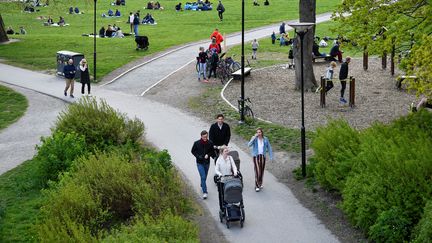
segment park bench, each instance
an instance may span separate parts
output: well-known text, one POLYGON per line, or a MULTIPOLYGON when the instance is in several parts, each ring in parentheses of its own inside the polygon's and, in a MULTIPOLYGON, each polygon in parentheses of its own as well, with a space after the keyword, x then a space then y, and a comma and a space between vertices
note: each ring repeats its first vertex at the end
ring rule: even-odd
POLYGON ((402 88, 403 90, 402 85, 403 81, 407 79, 411 79, 415 81, 417 80, 417 76, 411 75, 412 76, 408 75, 402 75, 398 77, 396 81, 396 85, 397 89, 401 90, 402 88))
MULTIPOLYGON (((240 80, 241 78, 241 69, 238 70, 232 73, 233 79, 236 80, 240 80)), ((244 75, 245 77, 249 75, 250 75, 251 69, 250 67, 245 67, 244 70, 244 75)))
POLYGON ((326 61, 334 61, 337 59, 335 59, 328 54, 327 54, 323 56, 315 56, 313 53, 312 55, 312 60, 314 63, 316 59, 324 59, 326 61))

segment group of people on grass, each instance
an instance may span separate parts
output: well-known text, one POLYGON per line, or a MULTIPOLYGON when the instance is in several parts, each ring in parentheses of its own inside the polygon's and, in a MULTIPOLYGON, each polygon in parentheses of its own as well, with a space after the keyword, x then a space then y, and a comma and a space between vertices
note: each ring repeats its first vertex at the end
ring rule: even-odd
POLYGON ((154 2, 155 1, 151 1, 147 3, 146 9, 161 10, 163 10, 164 9, 159 2, 160 1, 154 2))
MULTIPOLYGON (((224 122, 224 115, 219 113, 216 117, 216 122, 210 126, 209 131, 203 130, 200 134, 200 139, 194 142, 191 151, 196 160, 197 169, 200 176, 200 184, 202 192, 202 198, 207 199, 208 195, 208 191, 206 182, 210 165, 210 159, 212 158, 215 164, 214 174, 219 177, 226 176, 237 176, 239 171, 234 162, 234 160, 229 154, 230 148, 228 147, 231 136, 230 126, 224 122)), ((247 145, 251 148, 252 161, 255 173, 255 180, 254 187, 256 192, 258 192, 264 188, 263 183, 263 179, 266 161, 267 157, 271 162, 273 158, 272 148, 268 138, 264 136, 264 132, 261 128, 257 128, 256 132, 251 138, 247 145)))
MULTIPOLYGON (((258 1, 259 0, 254 0, 253 2, 253 6, 260 6, 260 5, 258 1)), ((265 0, 264 2, 264 6, 269 6, 270 4, 268 0, 265 0)))
POLYGON ((202 11, 208 11, 213 9, 212 4, 209 0, 201 1, 203 0, 199 0, 195 2, 186 2, 185 5, 184 10, 202 11))
POLYGON ((110 8, 106 14, 104 13, 103 12, 101 16, 104 17, 120 17, 122 16, 120 11, 117 8, 115 12, 111 9, 110 8))
POLYGON ((72 7, 72 5, 69 9, 69 14, 83 14, 83 12, 80 12, 79 8, 77 7, 72 7))
POLYGON ((6 30, 6 34, 11 35, 15 34, 16 35, 20 34, 22 35, 26 35, 27 33, 27 31, 25 30, 23 26, 21 26, 19 27, 19 31, 15 32, 11 26, 9 26, 6 30))
POLYGON ((104 38, 109 38, 113 37, 122 38, 125 36, 120 27, 119 27, 115 24, 113 25, 108 25, 108 26, 105 30, 105 28, 103 25, 99 31, 99 37, 104 38))

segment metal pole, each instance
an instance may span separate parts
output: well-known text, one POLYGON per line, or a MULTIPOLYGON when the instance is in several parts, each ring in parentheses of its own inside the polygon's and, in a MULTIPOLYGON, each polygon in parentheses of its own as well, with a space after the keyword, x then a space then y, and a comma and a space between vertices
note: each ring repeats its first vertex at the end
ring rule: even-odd
POLYGON ((303 32, 298 33, 300 37, 301 43, 301 94, 301 116, 302 120, 301 129, 301 142, 302 162, 302 176, 306 178, 306 163, 305 142, 305 135, 304 114, 304 67, 303 62, 304 64, 303 44, 304 37, 306 33, 306 32, 301 31, 303 32))
POLYGON ((244 102, 245 98, 244 85, 244 0, 242 0, 242 31, 241 37, 242 41, 241 48, 241 98, 240 100, 241 104, 240 119, 240 123, 244 123, 245 119, 244 112, 244 102))
POLYGON ((94 48, 93 59, 94 57, 93 64, 94 64, 93 69, 94 75, 93 73, 94 79, 95 82, 96 80, 96 6, 97 0, 94 0, 94 32, 93 30, 94 38, 94 48))

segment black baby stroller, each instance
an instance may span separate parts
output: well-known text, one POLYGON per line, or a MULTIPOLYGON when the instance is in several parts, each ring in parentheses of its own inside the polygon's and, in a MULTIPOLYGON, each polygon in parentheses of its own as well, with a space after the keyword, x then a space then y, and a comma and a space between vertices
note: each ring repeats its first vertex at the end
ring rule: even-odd
POLYGON ((230 151, 229 155, 233 157, 235 163, 238 170, 238 176, 226 176, 218 178, 218 182, 219 204, 220 208, 219 213, 220 221, 222 224, 225 218, 227 228, 230 228, 230 222, 236 221, 240 221, 240 226, 243 227, 245 218, 244 206, 243 204, 242 193, 243 185, 242 176, 239 170, 240 168, 240 164, 239 155, 237 151, 230 151))
POLYGON ((146 36, 136 36, 135 39, 135 43, 136 41, 137 46, 136 50, 143 49, 143 50, 147 50, 149 45, 148 37, 146 36))

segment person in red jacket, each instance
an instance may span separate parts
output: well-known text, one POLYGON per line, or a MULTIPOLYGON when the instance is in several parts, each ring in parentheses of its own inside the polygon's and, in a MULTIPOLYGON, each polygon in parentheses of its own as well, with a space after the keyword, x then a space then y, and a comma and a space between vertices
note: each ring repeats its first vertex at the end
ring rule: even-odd
POLYGON ((216 28, 212 34, 211 33, 210 39, 212 39, 214 37, 216 39, 216 43, 219 47, 219 53, 220 53, 222 49, 221 46, 221 42, 225 41, 224 40, 222 34, 220 34, 220 33, 217 28, 216 28))

